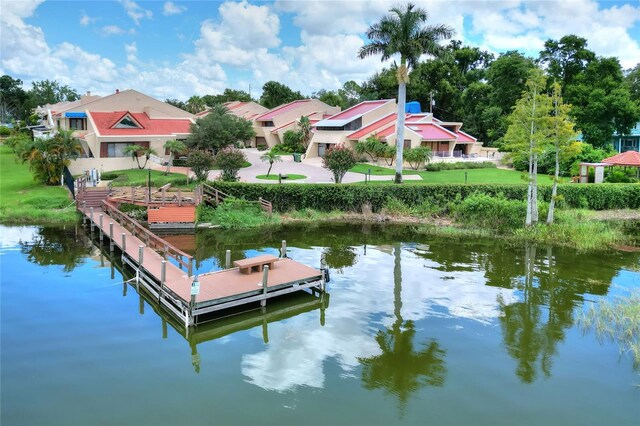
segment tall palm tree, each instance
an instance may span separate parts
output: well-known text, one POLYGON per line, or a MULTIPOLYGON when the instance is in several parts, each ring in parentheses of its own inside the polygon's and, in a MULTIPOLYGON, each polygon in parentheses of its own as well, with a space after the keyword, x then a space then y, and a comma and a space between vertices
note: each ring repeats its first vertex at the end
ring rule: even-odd
POLYGON ((165 174, 170 174, 170 168, 173 164, 174 157, 176 153, 186 152, 187 148, 183 141, 175 140, 170 140, 164 143, 164 148, 168 150, 170 155, 167 164, 167 168, 165 174))
POLYGON ((306 150, 313 135, 312 130, 312 126, 309 118, 305 116, 301 116, 298 122, 298 127, 300 132, 302 145, 306 150))
POLYGON ((409 81, 409 68, 415 67, 421 55, 425 54, 437 57, 444 56, 447 51, 437 42, 450 38, 454 35, 454 29, 444 24, 424 26, 428 18, 427 11, 409 2, 404 8, 396 7, 392 8, 389 15, 382 17, 380 21, 370 26, 366 34, 371 41, 360 49, 358 55, 361 59, 374 55, 381 55, 382 62, 400 53, 400 65, 397 70, 397 78, 399 86, 398 95, 398 114, 396 126, 396 146, 397 154, 395 182, 402 183, 403 150, 406 95, 406 85, 409 81))
POLYGON ((269 170, 268 168, 267 176, 269 176, 271 170, 274 163, 275 162, 281 162, 282 158, 272 149, 271 149, 260 157, 263 162, 269 162, 269 170))

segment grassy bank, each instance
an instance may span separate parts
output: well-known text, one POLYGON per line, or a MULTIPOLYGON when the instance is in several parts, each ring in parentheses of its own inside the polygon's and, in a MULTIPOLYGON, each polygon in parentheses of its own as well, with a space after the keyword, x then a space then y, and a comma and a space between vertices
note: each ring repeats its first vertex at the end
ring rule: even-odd
POLYGON ((0 223, 62 223, 73 222, 78 219, 67 189, 57 186, 53 187, 43 185, 35 181, 27 164, 16 163, 15 156, 9 147, 2 145, 0 149, 0 223))
MULTIPOLYGON (((149 170, 145 169, 128 169, 109 172, 105 172, 101 175, 103 180, 111 180, 113 186, 145 186, 148 184, 149 170)), ((182 187, 194 186, 195 184, 188 184, 187 178, 184 174, 174 173, 165 174, 163 171, 151 170, 151 187, 159 187, 169 183, 173 186, 182 187)))

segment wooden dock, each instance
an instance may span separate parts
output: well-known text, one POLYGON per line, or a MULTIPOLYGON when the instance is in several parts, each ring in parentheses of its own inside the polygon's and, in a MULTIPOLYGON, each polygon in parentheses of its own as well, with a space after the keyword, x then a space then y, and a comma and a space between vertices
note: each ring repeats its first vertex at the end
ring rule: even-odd
MULTIPOLYGON (((175 247, 120 211, 107 200, 102 200, 102 208, 88 207, 83 202, 77 207, 83 215, 83 223, 88 224, 92 232, 98 232, 100 241, 107 239, 110 251, 119 250, 124 264, 129 265, 136 273, 135 286, 144 288, 162 308, 169 312, 187 327, 204 322, 212 313, 243 305, 259 303, 264 308, 268 299, 307 289, 313 293, 324 294, 327 274, 323 259, 319 270, 284 257, 269 262, 273 267, 265 266, 261 272, 241 273, 239 268, 230 268, 230 251, 227 252, 227 266, 225 270, 196 275, 192 274, 194 260, 191 256, 175 247)), ((286 254, 286 245, 283 244, 282 254, 286 254)))

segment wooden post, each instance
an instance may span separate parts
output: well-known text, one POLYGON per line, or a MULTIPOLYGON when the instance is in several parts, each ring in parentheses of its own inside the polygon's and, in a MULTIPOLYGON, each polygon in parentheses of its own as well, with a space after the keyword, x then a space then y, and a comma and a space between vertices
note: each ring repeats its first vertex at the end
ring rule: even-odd
POLYGON ((158 302, 161 303, 162 295, 164 284, 166 280, 166 264, 167 264, 166 260, 162 260, 161 265, 160 286, 160 288, 158 294, 158 302))
POLYGON ((94 224, 94 208, 92 207, 90 207, 90 221, 91 229, 93 232, 94 224))
POLYGON ((86 212, 87 214, 86 205, 86 201, 82 201, 82 206, 83 216, 82 221, 83 225, 86 224, 86 212))
POLYGON ((102 212, 99 216, 99 229, 100 235, 99 237, 101 244, 103 240, 103 228, 102 230, 103 223, 103 216, 102 212))
POLYGON ((162 189, 162 200, 161 205, 164 206, 165 204, 166 187, 163 186, 162 189))
POLYGON ((109 225, 109 233, 110 239, 109 243, 110 251, 113 252, 114 246, 113 227, 113 222, 110 222, 109 225))
POLYGON ((189 276, 193 275, 192 274, 193 258, 189 258, 188 267, 188 271, 187 269, 188 275, 189 276))
POLYGON ((266 307, 267 288, 268 289, 267 285, 268 279, 269 266, 265 264, 263 271, 262 285, 263 291, 263 298, 260 303, 262 307, 266 307))
POLYGON ((166 244, 164 245, 163 256, 165 260, 167 259, 168 247, 166 244))
POLYGON ((178 205, 181 206, 182 206, 182 190, 180 189, 178 189, 178 205))
POLYGON ((231 265, 231 250, 226 250, 226 264, 225 269, 230 269, 231 265))
POLYGON ((325 292, 326 284, 326 264, 325 253, 321 253, 321 267, 320 269, 322 274, 321 277, 321 288, 322 292, 325 292))
POLYGON ((123 255, 126 253, 126 235, 124 232, 121 234, 122 242, 121 247, 123 255))
POLYGON ((143 255, 144 245, 140 245, 139 248, 139 266, 141 267, 143 263, 143 255))
POLYGON ((287 258, 287 245, 286 240, 282 240, 282 245, 281 250, 280 257, 285 258, 287 258))

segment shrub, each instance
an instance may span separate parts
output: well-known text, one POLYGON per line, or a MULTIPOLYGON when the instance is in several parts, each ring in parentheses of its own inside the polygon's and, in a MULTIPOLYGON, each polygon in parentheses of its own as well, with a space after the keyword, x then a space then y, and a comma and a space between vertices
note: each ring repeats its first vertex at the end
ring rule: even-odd
POLYGON ((327 150, 323 158, 323 166, 331 171, 334 176, 335 183, 341 183, 342 179, 348 170, 352 168, 357 162, 356 156, 353 151, 343 146, 339 145, 327 150))
POLYGON ((114 180, 120 176, 122 176, 118 173, 112 172, 103 172, 101 175, 101 179, 104 180, 114 180))
POLYGON ((426 171, 458 170, 469 169, 496 168, 496 164, 492 162, 455 162, 451 163, 439 162, 437 163, 428 164, 425 168, 426 171))
POLYGON ((414 148, 406 149, 404 156, 404 160, 407 161, 413 170, 417 170, 424 163, 428 163, 431 159, 433 155, 431 149, 427 147, 418 147, 414 148))
POLYGON ((378 135, 373 134, 367 138, 364 142, 357 142, 355 146, 355 152, 359 155, 368 155, 373 162, 377 162, 378 158, 384 155, 387 145, 383 144, 377 136, 378 135))
POLYGON ((9 136, 11 133, 11 129, 5 126, 0 126, 0 136, 9 136))
POLYGON ((214 158, 214 162, 215 166, 222 170, 221 180, 231 182, 238 180, 237 173, 244 165, 246 161, 246 155, 241 151, 233 147, 229 147, 219 151, 214 158))
POLYGON ((283 134, 283 142, 279 146, 279 151, 283 153, 301 153, 306 152, 302 143, 304 135, 300 131, 288 130, 283 134))
POLYGON ((147 208, 144 206, 140 206, 135 204, 127 203, 120 203, 119 210, 126 214, 135 220, 147 220, 147 208))
POLYGON ((199 205, 197 213, 199 222, 208 222, 216 224, 226 229, 233 229, 262 226, 274 220, 265 213, 261 208, 258 203, 232 197, 228 197, 223 203, 214 208, 203 205, 199 205))
POLYGON ((196 150, 192 150, 189 154, 186 162, 187 166, 191 168, 195 175, 198 181, 206 181, 207 179, 209 170, 213 167, 214 163, 214 159, 213 155, 208 152, 204 151, 196 150))
MULTIPOLYGON (((317 184, 293 185, 277 185, 215 182, 214 186, 233 196, 250 200, 257 200, 259 196, 272 202, 276 211, 284 212, 294 210, 312 209, 320 211, 360 211, 361 206, 366 203, 370 205, 373 212, 380 212, 387 201, 393 197, 413 207, 428 202, 446 211, 451 203, 458 199, 462 200, 476 193, 486 194, 494 197, 501 193, 506 200, 526 200, 527 184, 438 184, 416 185, 367 185, 349 184, 340 186, 317 184)), ((580 185, 574 184, 560 184, 558 188, 558 195, 563 197, 565 206, 572 208, 582 207, 597 210, 630 208, 628 209, 640 209, 640 185, 633 184, 580 185)), ((551 194, 551 186, 539 186, 538 190, 540 199, 549 202, 551 194)))
MULTIPOLYGON (((456 205, 454 209, 454 217, 467 225, 478 226, 483 228, 512 229, 523 227, 526 214, 526 201, 522 200, 508 200, 501 194, 494 196, 481 193, 476 193, 462 200, 460 204, 456 205)), ((540 202, 539 209, 540 218, 546 217, 546 204, 540 202)))

